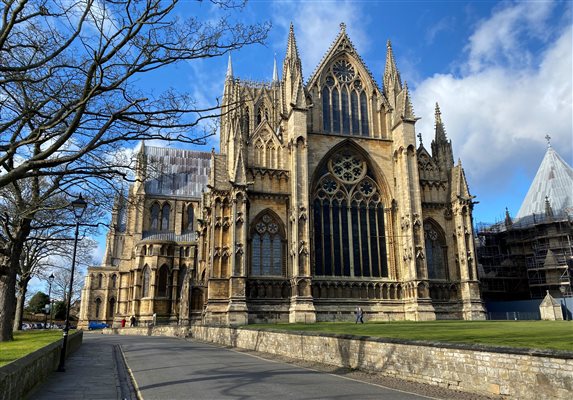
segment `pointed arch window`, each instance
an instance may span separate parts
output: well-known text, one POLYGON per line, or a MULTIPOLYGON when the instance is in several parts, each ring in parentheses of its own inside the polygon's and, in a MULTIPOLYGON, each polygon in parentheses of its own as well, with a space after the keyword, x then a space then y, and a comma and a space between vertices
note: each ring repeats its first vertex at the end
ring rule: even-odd
POLYGON ((95 318, 98 319, 100 318, 101 305, 102 301, 100 298, 96 298, 95 303, 95 318))
POLYGON ((184 229, 182 229, 186 232, 192 232, 193 230, 194 218, 194 209, 192 204, 191 203, 186 206, 184 215, 183 216, 183 225, 184 229))
POLYGON ((255 164, 259 166, 263 166, 264 154, 264 147, 263 143, 261 139, 258 139, 255 144, 255 164))
POLYGON ((381 196, 381 191, 363 157, 350 150, 344 150, 333 155, 326 164, 314 192, 313 197, 314 273, 318 276, 388 277, 384 206, 381 196))
POLYGON ((167 297, 168 291, 168 281, 169 271, 168 266, 164 265, 159 269, 158 273, 157 294, 158 297, 167 297))
POLYGON ((142 273, 142 298, 149 297, 150 287, 150 269, 148 265, 145 265, 145 266, 142 273))
POLYGON ((251 267, 250 274, 254 276, 280 276, 284 275, 285 256, 285 237, 283 225, 279 219, 272 213, 268 212, 264 212, 263 214, 256 218, 251 231, 251 267))
POLYGON ((116 302, 115 298, 112 297, 109 301, 109 305, 108 318, 113 318, 113 317, 115 313, 115 306, 116 302))
POLYGON ((151 208, 150 213, 150 227, 152 231, 158 230, 159 228, 159 221, 160 207, 158 203, 154 203, 151 208))
POLYGON ((247 136, 250 129, 250 115, 249 108, 247 107, 245 107, 243 121, 243 133, 247 136))
POLYGON ((165 203, 162 208, 161 215, 162 216, 161 221, 161 230, 166 231, 164 230, 169 230, 170 216, 170 212, 171 208, 169 204, 165 203))
POLYGON ((424 222, 424 234, 426 254, 426 260, 428 271, 428 279, 448 279, 447 262, 447 249, 444 237, 443 232, 440 228, 430 221, 429 220, 424 222))
POLYGON ((328 133, 339 133, 358 136, 369 136, 368 98, 362 80, 360 76, 351 62, 345 59, 339 59, 332 64, 324 80, 321 93, 322 98, 323 128, 323 132, 328 133))

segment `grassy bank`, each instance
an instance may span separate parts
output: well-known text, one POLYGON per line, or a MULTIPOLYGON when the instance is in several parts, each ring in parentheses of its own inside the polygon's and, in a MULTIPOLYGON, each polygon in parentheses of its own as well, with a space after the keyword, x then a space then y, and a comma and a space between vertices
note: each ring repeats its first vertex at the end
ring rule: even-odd
POLYGON ((292 331, 319 332, 411 340, 461 343, 536 349, 545 349, 573 351, 573 322, 569 321, 433 321, 429 322, 368 322, 363 324, 327 322, 312 324, 264 324, 250 325, 249 327, 278 329, 292 331))
POLYGON ((10 342, 0 342, 0 367, 37 350, 62 338, 62 330, 31 330, 29 331, 18 331, 14 332, 14 340, 10 342))

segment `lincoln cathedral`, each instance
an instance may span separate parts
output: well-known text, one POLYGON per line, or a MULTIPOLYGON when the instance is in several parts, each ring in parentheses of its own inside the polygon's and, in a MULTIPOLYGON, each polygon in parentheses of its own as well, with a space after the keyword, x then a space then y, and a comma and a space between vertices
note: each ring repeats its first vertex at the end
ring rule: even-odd
POLYGON ((154 313, 158 323, 239 325, 263 322, 290 322, 343 321, 352 319, 355 308, 361 306, 368 321, 458 319, 485 319, 477 276, 472 217, 473 200, 460 160, 455 164, 451 143, 447 136, 438 104, 435 108, 435 135, 429 150, 415 140, 416 118, 407 85, 402 80, 388 41, 385 67, 380 85, 356 51, 342 23, 339 34, 305 84, 293 26, 290 30, 280 76, 276 64, 271 82, 251 82, 234 76, 230 58, 225 81, 220 126, 220 151, 208 153, 140 144, 137 150, 136 180, 125 197, 116 200, 102 265, 89 268, 82 294, 80 327, 94 320, 116 325, 134 315, 140 324, 151 323, 154 313))

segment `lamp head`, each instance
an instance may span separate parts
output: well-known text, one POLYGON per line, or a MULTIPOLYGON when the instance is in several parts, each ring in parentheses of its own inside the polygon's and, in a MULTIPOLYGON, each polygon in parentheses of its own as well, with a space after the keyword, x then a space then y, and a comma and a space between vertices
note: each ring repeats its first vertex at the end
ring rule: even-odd
POLYGON ((80 219, 82 216, 87 206, 87 202, 85 201, 80 193, 77 199, 71 202, 74 214, 76 218, 76 219, 80 219))
POLYGON ((53 282, 55 278, 53 274, 53 272, 48 278, 48 280, 50 284, 53 283, 53 282))

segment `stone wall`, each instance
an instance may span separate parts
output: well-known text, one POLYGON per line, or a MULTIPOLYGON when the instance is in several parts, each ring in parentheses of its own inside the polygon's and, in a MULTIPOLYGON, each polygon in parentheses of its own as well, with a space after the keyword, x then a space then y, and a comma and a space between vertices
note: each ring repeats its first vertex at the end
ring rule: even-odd
MULTIPOLYGON (((20 399, 25 397, 35 386, 43 382, 51 373, 57 369, 59 362, 62 343, 62 339, 13 362, 0 367, 0 400, 20 399)), ((81 346, 83 338, 83 331, 78 331, 68 337, 67 356, 75 351, 81 346)))
POLYGON ((573 399, 573 352, 522 350, 473 345, 441 344, 360 337, 345 335, 319 335, 304 333, 289 333, 257 330, 246 328, 241 329, 220 327, 193 326, 189 329, 194 338, 223 345, 258 351, 343 367, 359 369, 384 375, 478 394, 501 395, 507 398, 524 400, 531 399, 573 399))

